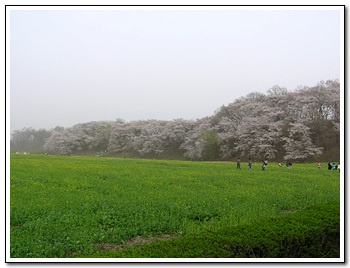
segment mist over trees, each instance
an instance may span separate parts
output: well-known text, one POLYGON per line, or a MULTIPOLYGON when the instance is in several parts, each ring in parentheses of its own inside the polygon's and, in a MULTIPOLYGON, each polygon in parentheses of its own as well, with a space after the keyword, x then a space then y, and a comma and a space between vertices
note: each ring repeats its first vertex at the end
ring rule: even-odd
POLYGON ((313 87, 300 87, 292 92, 277 85, 269 89, 266 94, 258 93, 251 93, 219 108, 214 115, 195 120, 176 119, 171 121, 149 120, 126 122, 121 119, 113 121, 97 121, 78 124, 68 128, 57 127, 50 130, 26 128, 20 131, 15 131, 11 136, 11 152, 21 151, 38 152, 46 152, 50 154, 69 155, 99 155, 108 156, 199 160, 230 160, 239 157, 243 160, 250 158, 260 162, 263 158, 280 161, 286 160, 295 161, 339 161, 340 154, 340 85, 338 80, 331 80, 324 82, 322 81, 313 87))

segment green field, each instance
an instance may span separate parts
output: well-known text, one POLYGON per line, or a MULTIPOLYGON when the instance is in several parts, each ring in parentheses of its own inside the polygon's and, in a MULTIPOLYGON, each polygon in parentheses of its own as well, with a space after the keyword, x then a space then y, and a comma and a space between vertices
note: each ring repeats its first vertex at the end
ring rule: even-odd
POLYGON ((276 163, 270 163, 265 171, 261 171, 261 163, 253 163, 253 171, 248 171, 246 162, 242 164, 242 170, 236 170, 236 164, 227 162, 198 162, 105 158, 26 155, 11 155, 10 172, 10 258, 67 258, 98 255, 99 252, 114 251, 120 246, 127 245, 136 238, 150 239, 154 238, 167 239, 192 235, 204 231, 216 231, 255 223, 274 217, 278 217, 319 204, 339 202, 340 198, 339 171, 327 171, 325 162, 319 171, 316 164, 294 164, 292 169, 278 167, 276 163))

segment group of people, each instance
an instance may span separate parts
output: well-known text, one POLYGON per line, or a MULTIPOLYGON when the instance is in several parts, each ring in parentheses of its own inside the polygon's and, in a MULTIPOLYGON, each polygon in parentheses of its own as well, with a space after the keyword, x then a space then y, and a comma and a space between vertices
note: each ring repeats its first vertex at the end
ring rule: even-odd
MULTIPOLYGON (((267 164, 268 166, 268 161, 269 160, 265 159, 263 160, 262 161, 262 171, 265 171, 266 169, 267 164)), ((249 158, 248 165, 248 170, 252 170, 252 162, 251 158, 249 158)), ((238 158, 237 165, 237 169, 241 169, 240 158, 238 158)), ((292 166, 292 164, 289 160, 288 162, 287 160, 286 165, 287 168, 291 168, 292 166)), ((279 167, 283 167, 283 165, 280 161, 278 164, 279 167)))
MULTIPOLYGON (((251 158, 249 158, 248 165, 248 170, 252 170, 252 162, 251 158)), ((237 169, 241 170, 241 162, 240 158, 238 158, 237 163, 237 169)))
MULTIPOLYGON (((340 172, 340 163, 336 164, 336 163, 331 164, 329 161, 328 166, 328 170, 339 170, 340 172)), ((265 171, 268 164, 268 160, 266 159, 264 160, 262 160, 262 171, 265 171)), ((252 162, 251 158, 249 158, 248 163, 248 170, 252 170, 252 162)), ((239 157, 237 160, 237 169, 241 170, 241 161, 239 157)), ((289 161, 286 162, 286 167, 290 169, 292 167, 292 163, 289 161)), ((317 167, 318 165, 318 169, 321 169, 321 162, 318 162, 317 167)), ((280 161, 278 164, 279 167, 283 167, 283 165, 280 161)))
MULTIPOLYGON (((266 169, 267 164, 268 166, 268 161, 269 160, 265 159, 263 160, 262 161, 262 171, 265 171, 266 169)), ((252 162, 251 158, 249 158, 248 163, 248 170, 252 170, 252 162)), ((237 160, 237 169, 241 170, 241 161, 239 157, 237 160)), ((290 167, 293 165, 289 162, 287 162, 287 168, 289 163, 290 167)), ((279 165, 279 166, 283 166, 280 162, 279 165)))
MULTIPOLYGON (((340 171, 340 161, 337 165, 334 161, 332 165, 329 161, 328 166, 328 170, 336 170, 340 171)), ((318 162, 318 168, 321 169, 321 164, 322 163, 318 162)))
MULTIPOLYGON (((290 161, 286 161, 286 167, 288 168, 292 168, 292 163, 290 161)), ((279 167, 283 167, 283 165, 280 161, 278 164, 279 167)))

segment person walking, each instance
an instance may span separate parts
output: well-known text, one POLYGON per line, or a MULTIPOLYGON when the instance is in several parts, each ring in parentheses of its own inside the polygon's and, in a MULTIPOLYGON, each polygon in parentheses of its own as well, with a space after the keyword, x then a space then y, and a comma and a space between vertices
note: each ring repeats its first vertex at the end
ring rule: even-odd
POLYGON ((241 163, 240 158, 238 158, 237 163, 237 169, 241 170, 241 163))
POLYGON ((262 171, 265 171, 266 169, 266 167, 268 163, 266 159, 262 161, 262 171))
POLYGON ((317 165, 319 170, 321 169, 321 163, 319 161, 317 165))
POLYGON ((248 170, 252 170, 252 162, 251 158, 249 158, 248 165, 248 170))

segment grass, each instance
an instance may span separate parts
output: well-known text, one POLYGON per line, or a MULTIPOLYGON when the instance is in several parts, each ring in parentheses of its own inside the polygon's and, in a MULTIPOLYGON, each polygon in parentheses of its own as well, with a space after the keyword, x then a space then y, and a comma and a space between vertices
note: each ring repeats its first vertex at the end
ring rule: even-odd
POLYGON ((318 170, 316 164, 294 164, 292 169, 282 168, 271 162, 265 171, 261 171, 260 163, 253 165, 253 170, 248 172, 246 163, 242 163, 242 170, 236 170, 235 163, 196 162, 152 160, 26 155, 11 155, 10 186, 10 254, 12 258, 58 258, 94 255, 101 251, 101 245, 121 246, 126 245, 135 238, 172 237, 186 237, 204 232, 215 232, 219 230, 253 224, 316 205, 340 201, 339 174, 338 171, 318 170))
POLYGON ((114 247, 102 250, 86 257, 99 258, 340 258, 340 224, 339 219, 340 215, 339 202, 331 202, 333 203, 322 204, 310 207, 302 210, 276 217, 269 218, 252 224, 244 224, 239 226, 217 229, 213 231, 205 230, 195 234, 190 234, 185 237, 175 237, 171 239, 161 239, 149 241, 138 239, 134 239, 131 244, 121 248, 114 247))

